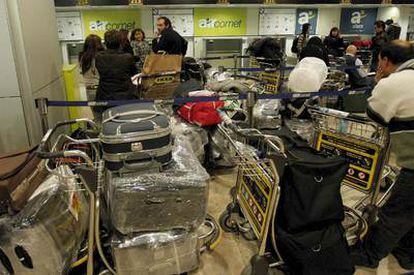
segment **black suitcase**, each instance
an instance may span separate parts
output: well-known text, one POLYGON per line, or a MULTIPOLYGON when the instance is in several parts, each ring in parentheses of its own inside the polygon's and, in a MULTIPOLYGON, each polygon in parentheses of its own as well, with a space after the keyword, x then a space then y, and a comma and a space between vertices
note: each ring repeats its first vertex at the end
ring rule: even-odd
POLYGON ((172 158, 171 132, 170 119, 164 113, 159 110, 151 103, 140 103, 114 107, 104 112, 102 123, 102 129, 100 137, 103 149, 103 156, 106 168, 112 171, 134 171, 169 164, 172 158))

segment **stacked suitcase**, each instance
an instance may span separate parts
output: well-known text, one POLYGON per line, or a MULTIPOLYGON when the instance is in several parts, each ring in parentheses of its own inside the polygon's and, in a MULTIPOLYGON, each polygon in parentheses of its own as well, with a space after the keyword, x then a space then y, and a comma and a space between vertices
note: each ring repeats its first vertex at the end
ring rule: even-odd
MULTIPOLYGON (((65 182, 59 177, 51 175, 43 182, 30 199, 25 207, 17 215, 0 220, 0 274, 63 274, 67 272, 72 261, 76 256, 81 245, 84 240, 88 225, 88 204, 84 195, 75 182, 70 179, 65 182)), ((70 169, 66 167, 66 171, 70 174, 70 169)))
POLYGON ((175 139, 176 143, 172 145, 170 119, 151 104, 132 104, 109 109, 104 115, 101 138, 104 150, 103 158, 106 162, 106 191, 111 223, 113 227, 112 252, 116 269, 118 274, 178 274, 190 271, 198 267, 199 262, 198 251, 198 239, 195 231, 203 222, 206 214, 208 183, 209 176, 199 162, 190 145, 186 139, 175 139), (117 152, 118 148, 123 152, 117 152))

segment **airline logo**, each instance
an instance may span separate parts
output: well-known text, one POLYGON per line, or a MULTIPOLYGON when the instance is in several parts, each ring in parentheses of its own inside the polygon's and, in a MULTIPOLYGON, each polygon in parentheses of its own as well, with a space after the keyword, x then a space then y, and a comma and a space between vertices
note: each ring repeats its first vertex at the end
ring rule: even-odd
POLYGON ((198 23, 199 27, 205 29, 210 29, 217 28, 215 29, 234 28, 241 28, 242 24, 242 20, 241 19, 231 20, 220 20, 213 18, 206 18, 204 19, 200 19, 198 23))
POLYGON ((310 22, 310 20, 316 17, 316 13, 313 11, 307 11, 299 13, 298 18, 298 23, 301 25, 303 25, 310 22))
POLYGON ((351 18, 351 24, 352 24, 354 29, 363 29, 364 27, 363 23, 363 19, 367 17, 367 15, 364 10, 359 10, 361 11, 356 11, 352 13, 351 18))
POLYGON ((106 31, 114 29, 124 29, 131 30, 135 28, 136 22, 116 22, 102 21, 96 20, 98 21, 93 21, 89 22, 89 30, 94 32, 101 31, 106 31))

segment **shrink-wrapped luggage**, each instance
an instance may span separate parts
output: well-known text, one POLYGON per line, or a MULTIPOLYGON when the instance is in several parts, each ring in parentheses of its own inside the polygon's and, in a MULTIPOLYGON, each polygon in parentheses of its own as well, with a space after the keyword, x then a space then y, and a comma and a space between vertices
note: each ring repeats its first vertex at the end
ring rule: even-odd
MULTIPOLYGON (((0 270, 0 274, 61 274, 67 272, 70 264, 76 256, 87 231, 88 223, 88 204, 83 193, 74 179, 64 179, 54 175, 48 177, 39 187, 22 210, 17 215, 0 221, 0 270)), ((71 173, 68 167, 59 167, 65 169, 67 173, 71 173)))
POLYGON ((146 231, 159 231, 180 228, 193 229, 198 227, 204 220, 206 212, 208 192, 208 184, 209 176, 194 154, 189 143, 184 140, 176 140, 173 149, 173 161, 160 172, 151 170, 147 172, 125 174, 119 175, 112 173, 108 173, 108 199, 111 215, 112 225, 123 234, 146 231))
POLYGON ((116 269, 118 275, 125 275, 142 274, 153 275, 176 274, 181 274, 196 269, 199 264, 199 259, 198 238, 197 234, 180 230, 171 231, 139 234, 130 236, 116 237, 112 242, 112 251, 116 269))

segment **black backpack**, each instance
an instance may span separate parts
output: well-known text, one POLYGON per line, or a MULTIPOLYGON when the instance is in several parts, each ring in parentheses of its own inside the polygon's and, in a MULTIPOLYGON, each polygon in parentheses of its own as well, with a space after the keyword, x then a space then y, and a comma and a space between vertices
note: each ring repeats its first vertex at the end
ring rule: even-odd
POLYGON ((349 164, 344 158, 337 156, 327 156, 311 147, 297 135, 288 129, 283 128, 276 135, 284 140, 287 157, 283 173, 280 184, 281 190, 281 195, 278 207, 278 217, 279 225, 289 232, 296 232, 323 224, 335 222, 341 222, 344 218, 344 212, 340 189, 343 180, 347 172, 349 164))
POLYGON ((291 48, 291 52, 297 54, 299 53, 298 44, 299 40, 299 36, 297 36, 293 41, 292 47, 291 48))
POLYGON ((281 195, 275 220, 276 240, 277 246, 286 265, 285 273, 295 275, 351 275, 355 272, 350 258, 348 245, 345 236, 345 231, 340 222, 344 219, 344 213, 340 191, 341 183, 346 174, 348 165, 345 159, 335 156, 330 157, 324 155, 312 148, 296 134, 285 127, 278 131, 273 133, 278 136, 284 141, 287 158, 276 155, 270 157, 278 164, 276 168, 281 177, 280 188, 281 195))

